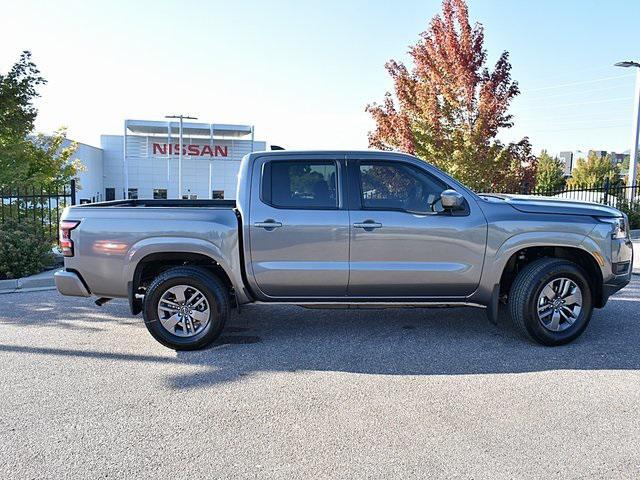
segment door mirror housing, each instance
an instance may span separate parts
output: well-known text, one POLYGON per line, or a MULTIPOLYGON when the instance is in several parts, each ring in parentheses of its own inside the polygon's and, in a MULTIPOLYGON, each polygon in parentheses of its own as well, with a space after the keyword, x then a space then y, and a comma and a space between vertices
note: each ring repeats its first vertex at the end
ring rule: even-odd
POLYGON ((452 189, 446 189, 441 194, 441 199, 442 207, 446 210, 454 211, 462 209, 464 205, 464 198, 461 194, 456 191, 452 189))

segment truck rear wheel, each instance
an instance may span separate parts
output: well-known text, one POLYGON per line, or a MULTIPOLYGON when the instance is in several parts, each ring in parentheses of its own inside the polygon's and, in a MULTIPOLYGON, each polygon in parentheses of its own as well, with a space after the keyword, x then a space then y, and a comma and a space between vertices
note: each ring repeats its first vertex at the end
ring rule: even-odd
POLYGON ((535 261, 525 267, 517 276, 511 288, 509 296, 509 308, 513 322, 517 330, 527 337, 543 345, 554 346, 566 344, 574 340, 584 332, 590 320, 593 308, 591 289, 584 270, 572 262, 562 259, 544 258, 535 261))
POLYGON ((143 314, 146 327, 153 337, 163 345, 176 350, 193 350, 203 348, 215 340, 220 334, 229 315, 228 295, 225 287, 216 277, 205 269, 196 267, 175 267, 160 274, 151 284, 147 290, 144 301, 143 314))

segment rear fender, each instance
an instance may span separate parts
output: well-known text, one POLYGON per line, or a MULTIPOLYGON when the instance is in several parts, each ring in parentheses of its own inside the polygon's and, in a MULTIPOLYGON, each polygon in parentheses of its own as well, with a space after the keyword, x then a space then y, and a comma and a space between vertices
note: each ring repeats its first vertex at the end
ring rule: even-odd
POLYGON ((234 276, 239 268, 230 263, 228 258, 232 258, 237 247, 227 252, 222 252, 218 246, 212 243, 201 239, 181 237, 158 237, 144 239, 134 244, 128 251, 122 274, 123 282, 128 285, 134 281, 134 276, 137 267, 142 260, 150 255, 160 253, 190 253, 203 255, 210 258, 220 265, 230 279, 236 292, 240 291, 238 281, 238 277, 234 276))

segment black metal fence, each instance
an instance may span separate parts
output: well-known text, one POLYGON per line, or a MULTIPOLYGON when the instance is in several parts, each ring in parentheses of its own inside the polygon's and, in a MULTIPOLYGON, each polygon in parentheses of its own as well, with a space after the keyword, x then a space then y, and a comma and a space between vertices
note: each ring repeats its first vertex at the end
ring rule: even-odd
MULTIPOLYGON (((58 240, 58 226, 62 210, 67 206, 75 204, 76 190, 76 183, 73 179, 68 185, 45 186, 45 185, 6 189, 0 188, 0 226, 12 220, 18 222, 33 222, 33 226, 39 226, 43 234, 48 235, 51 240, 58 240)), ((555 197, 604 204, 627 211, 640 213, 640 186, 631 187, 619 184, 611 184, 607 182, 603 185, 589 188, 567 187, 560 189, 548 189, 530 188, 525 186, 517 193, 555 197)))
POLYGON ((523 187, 520 192, 512 192, 532 195, 549 196, 573 200, 598 203, 633 211, 640 212, 640 187, 636 185, 633 187, 622 184, 612 184, 607 182, 602 185, 588 188, 574 187, 565 187, 561 189, 544 189, 523 187))
POLYGON ((41 232, 52 240, 58 240, 58 227, 62 210, 67 206, 75 204, 76 189, 75 179, 67 185, 35 185, 0 189, 0 226, 12 221, 19 223, 30 223, 36 228, 40 228, 41 232))

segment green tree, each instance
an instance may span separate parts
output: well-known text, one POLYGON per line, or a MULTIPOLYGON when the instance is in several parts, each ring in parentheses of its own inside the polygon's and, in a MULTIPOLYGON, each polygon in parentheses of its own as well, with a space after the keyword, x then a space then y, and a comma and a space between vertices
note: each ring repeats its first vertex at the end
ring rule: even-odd
POLYGON ((37 110, 33 104, 34 99, 38 96, 37 88, 46 82, 31 59, 30 52, 24 51, 19 59, 6 74, 0 74, 0 152, 0 188, 17 187, 28 184, 68 183, 76 174, 80 164, 70 160, 76 148, 75 143, 64 147, 67 132, 62 128, 50 136, 36 135, 33 132, 37 110))
POLYGON ((568 180, 568 185, 573 188, 593 188, 601 186, 609 181, 610 185, 616 185, 620 182, 619 171, 618 167, 613 165, 609 155, 603 156, 596 155, 595 152, 590 152, 587 159, 578 159, 576 166, 572 172, 572 177, 568 180))
POLYGON ((628 171, 630 167, 630 155, 628 156, 625 155, 624 159, 620 167, 622 172, 628 172, 628 171))
MULTIPOLYGON (((624 159, 620 167, 620 171, 624 174, 624 180, 625 184, 628 184, 629 177, 630 163, 630 155, 624 157, 624 159)), ((640 184, 640 171, 636 170, 636 184, 640 184)), ((638 155, 639 159, 640 161, 640 155, 638 155)))
POLYGON ((0 188, 20 187, 26 185, 66 185, 83 167, 79 161, 70 159, 76 151, 77 145, 73 142, 66 142, 66 129, 60 129, 52 135, 35 134, 22 138, 11 139, 4 144, 0 143, 3 154, 0 158, 0 188))
POLYGON ((563 163, 558 159, 550 156, 545 149, 541 153, 538 157, 538 160, 536 178, 536 190, 542 192, 551 192, 560 190, 565 186, 564 169, 563 163))
POLYGON ((37 114, 33 101, 38 97, 38 87, 46 82, 31 59, 30 53, 25 51, 6 74, 0 74, 0 190, 14 192, 10 203, 6 199, 0 202, 3 223, 0 227, 0 278, 12 278, 37 272, 52 262, 50 252, 53 240, 49 234, 56 231, 59 214, 51 212, 52 205, 47 200, 46 195, 52 190, 57 191, 60 184, 67 184, 77 173, 79 162, 70 160, 77 146, 66 141, 65 129, 61 129, 49 136, 34 133, 34 124, 37 114), (42 191, 42 196, 14 198, 19 188, 21 192, 42 191))
POLYGON ((47 83, 31 60, 31 53, 26 51, 21 54, 18 62, 14 65, 6 75, 0 74, 0 141, 7 141, 8 139, 23 138, 32 131, 37 112, 33 104, 33 99, 38 96, 37 91, 38 86, 47 83))

